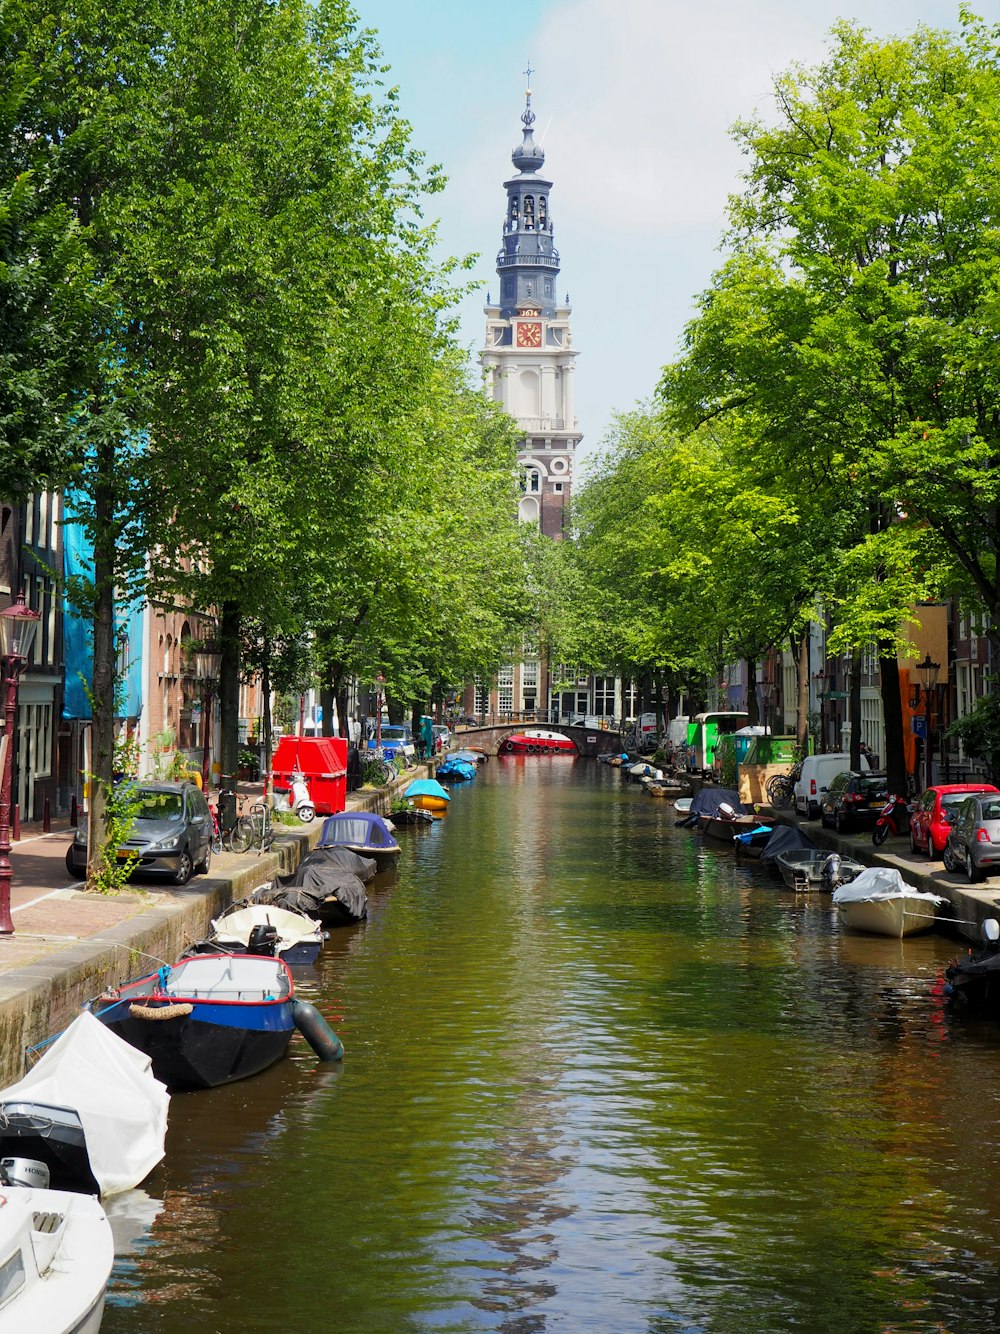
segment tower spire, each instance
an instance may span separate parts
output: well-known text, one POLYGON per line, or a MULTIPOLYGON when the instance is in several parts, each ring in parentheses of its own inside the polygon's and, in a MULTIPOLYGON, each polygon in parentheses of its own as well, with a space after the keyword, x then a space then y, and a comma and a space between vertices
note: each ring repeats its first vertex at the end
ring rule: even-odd
POLYGON ((525 108, 521 115, 522 141, 512 151, 512 162, 518 174, 504 182, 507 198, 507 212, 503 230, 503 244, 497 258, 497 271, 500 278, 500 311, 505 319, 526 307, 533 308, 549 319, 554 315, 556 306, 556 278, 559 272, 559 255, 554 246, 549 198, 552 182, 539 175, 545 160, 544 150, 534 141, 533 130, 536 116, 532 108, 531 76, 534 72, 529 63, 526 71, 525 108))

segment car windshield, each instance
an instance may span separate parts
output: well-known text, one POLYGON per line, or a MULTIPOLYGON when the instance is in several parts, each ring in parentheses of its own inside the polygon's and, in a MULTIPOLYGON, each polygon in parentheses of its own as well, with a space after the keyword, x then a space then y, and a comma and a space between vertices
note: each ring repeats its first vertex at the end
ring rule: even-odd
POLYGON ((149 791, 141 791, 138 795, 140 805, 135 818, 139 820, 172 821, 180 821, 183 817, 183 797, 181 793, 149 791))
POLYGON ((967 798, 968 794, 960 792, 958 793, 942 794, 940 798, 940 803, 943 810, 953 811, 960 807, 967 798))
POLYGON ((409 740, 409 729, 402 726, 393 725, 381 727, 381 736, 383 740, 409 740))
POLYGON ((887 781, 885 775, 881 776, 865 776, 858 779, 858 790, 871 797, 885 796, 887 792, 887 781))
POLYGON ((981 818, 985 821, 993 821, 1000 820, 1000 799, 983 802, 981 808, 981 818))

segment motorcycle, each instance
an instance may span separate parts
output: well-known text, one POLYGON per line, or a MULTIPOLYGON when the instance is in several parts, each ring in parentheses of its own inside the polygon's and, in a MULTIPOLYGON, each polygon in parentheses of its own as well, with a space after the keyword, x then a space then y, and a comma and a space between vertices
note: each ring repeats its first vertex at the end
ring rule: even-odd
POLYGON ((304 775, 300 772, 291 774, 291 784, 288 796, 288 805, 290 810, 294 812, 303 823, 309 823, 315 818, 316 812, 304 775))
POLYGON ((872 841, 875 846, 881 846, 890 834, 897 835, 906 833, 909 828, 909 818, 913 808, 903 796, 891 795, 879 815, 872 833, 872 841))

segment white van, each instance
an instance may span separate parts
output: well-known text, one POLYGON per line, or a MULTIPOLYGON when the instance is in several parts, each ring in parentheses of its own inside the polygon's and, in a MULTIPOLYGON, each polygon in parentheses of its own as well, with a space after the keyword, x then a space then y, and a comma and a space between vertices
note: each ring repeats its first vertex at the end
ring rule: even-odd
MULTIPOLYGON (((835 775, 851 768, 850 753, 840 752, 807 756, 802 763, 801 775, 794 787, 794 807, 796 812, 811 819, 820 818, 820 801, 835 775)), ((867 769, 871 767, 866 757, 862 755, 862 768, 867 769)))

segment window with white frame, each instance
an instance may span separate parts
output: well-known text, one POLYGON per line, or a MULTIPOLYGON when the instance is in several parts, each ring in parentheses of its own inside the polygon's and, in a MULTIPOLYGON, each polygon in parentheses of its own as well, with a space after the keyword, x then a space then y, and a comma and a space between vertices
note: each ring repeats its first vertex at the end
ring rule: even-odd
POLYGON ((614 717, 615 705, 615 678, 611 676, 598 676, 594 678, 593 707, 595 715, 603 717, 614 717))
POLYGON ((474 681, 475 688, 474 693, 474 712, 478 715, 485 715, 489 709, 489 684, 482 679, 479 675, 476 675, 474 681))
POLYGON ((508 665, 501 668, 498 674, 497 684, 498 702, 498 710, 501 714, 513 712, 513 700, 514 670, 513 665, 508 665))

